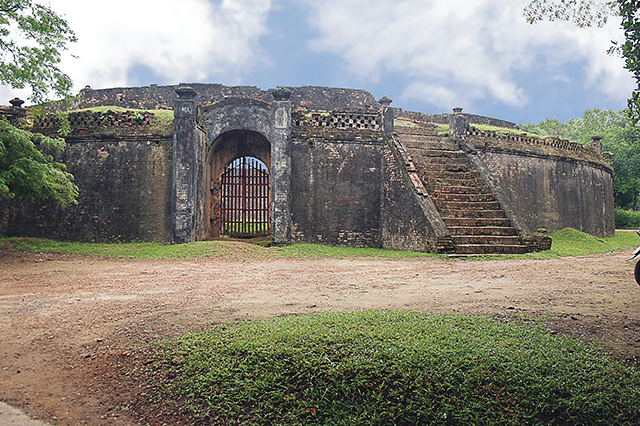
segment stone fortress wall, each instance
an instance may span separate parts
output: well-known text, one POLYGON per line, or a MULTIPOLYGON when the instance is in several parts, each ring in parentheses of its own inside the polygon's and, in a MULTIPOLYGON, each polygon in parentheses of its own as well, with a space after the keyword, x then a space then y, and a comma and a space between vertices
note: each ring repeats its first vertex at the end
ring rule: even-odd
MULTIPOLYGON (((51 110, 68 111, 108 105, 137 111, 70 112, 66 115, 71 131, 66 137, 67 149, 61 156, 80 187, 79 205, 64 209, 45 203, 27 206, 11 202, 5 218, 7 235, 43 237, 77 241, 116 242, 142 241, 181 242, 215 237, 217 195, 215 186, 222 168, 235 157, 249 153, 265 162, 272 174, 273 231, 276 242, 301 242, 433 251, 450 251, 455 244, 423 181, 428 179, 414 166, 435 147, 450 143, 467 154, 477 173, 498 193, 497 198, 525 241, 538 227, 555 231, 569 226, 599 236, 610 236, 614 233, 612 171, 607 156, 595 148, 549 139, 529 138, 521 135, 479 131, 472 126, 477 123, 516 128, 511 122, 464 114, 422 114, 389 107, 389 100, 376 101, 371 94, 361 90, 305 86, 263 90, 253 87, 231 87, 214 84, 191 84, 188 91, 184 85, 94 90, 85 87, 76 98, 52 106, 51 110), (176 119, 167 127, 152 110, 173 110, 176 119), (434 124, 451 124, 449 134, 439 134, 434 124), (394 119, 415 129, 394 128, 394 119), (185 88, 183 99, 175 93, 185 88)), ((53 134, 58 129, 61 115, 44 115, 36 119, 33 130, 53 134)))

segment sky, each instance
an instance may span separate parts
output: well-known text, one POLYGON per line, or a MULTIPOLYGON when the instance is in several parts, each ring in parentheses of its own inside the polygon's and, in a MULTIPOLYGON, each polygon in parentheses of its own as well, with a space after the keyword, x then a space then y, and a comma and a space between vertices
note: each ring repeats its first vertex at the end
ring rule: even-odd
MULTIPOLYGON (((617 110, 624 109, 635 84, 621 57, 607 54, 613 40, 623 41, 619 19, 614 17, 603 28, 578 28, 568 22, 545 22, 530 26, 521 13, 529 0, 110 0, 37 0, 64 16, 78 37, 78 42, 71 45, 59 67, 74 80, 74 94, 88 85, 95 89, 127 86, 168 85, 197 82, 255 86, 265 90, 279 86, 324 86, 363 89, 373 94, 376 99, 387 96, 394 100, 392 106, 427 113, 449 112, 455 107, 463 107, 465 112, 499 118, 517 123, 536 123, 552 117, 561 121, 582 117, 585 111, 596 108, 617 110)), ((30 93, 0 86, 0 104, 16 96, 26 99, 30 93)))

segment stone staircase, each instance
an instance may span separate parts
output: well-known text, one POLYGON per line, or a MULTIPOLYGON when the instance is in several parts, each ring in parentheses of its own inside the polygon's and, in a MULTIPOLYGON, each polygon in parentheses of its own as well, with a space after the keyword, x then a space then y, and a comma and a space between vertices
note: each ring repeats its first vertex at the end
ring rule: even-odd
POLYGON ((456 246, 455 256, 502 254, 519 254, 528 252, 532 249, 525 244, 517 229, 513 226, 488 185, 475 168, 465 152, 460 150, 455 142, 431 134, 427 129, 396 126, 396 132, 407 154, 411 156, 416 169, 423 184, 434 203, 456 246))

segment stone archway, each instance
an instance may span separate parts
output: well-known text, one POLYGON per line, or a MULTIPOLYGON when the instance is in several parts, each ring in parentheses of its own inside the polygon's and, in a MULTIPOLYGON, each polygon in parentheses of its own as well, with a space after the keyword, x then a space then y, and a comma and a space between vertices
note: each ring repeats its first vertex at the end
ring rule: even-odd
MULTIPOLYGON (((228 172, 229 166, 233 167, 237 160, 245 158, 254 158, 264 165, 267 174, 270 174, 271 166, 271 145, 265 136, 257 132, 245 130, 233 130, 220 135, 213 143, 207 156, 206 165, 205 181, 208 185, 208 189, 205 193, 205 214, 206 234, 207 238, 218 238, 226 234, 233 234, 224 224, 230 220, 240 220, 240 216, 232 216, 225 219, 222 214, 224 209, 230 209, 229 204, 223 204, 224 197, 239 197, 240 193, 229 194, 228 190, 223 193, 223 175, 228 172)), ((264 208, 265 198, 270 205, 271 193, 264 194, 264 188, 254 195, 261 201, 249 201, 256 206, 259 202, 260 208, 264 208)), ((252 236, 252 232, 240 232, 233 236, 252 236)), ((246 215, 243 221, 256 219, 246 215)), ((254 183, 259 178, 252 178, 254 183)), ((236 175, 236 179, 244 179, 236 175)), ((241 196, 249 196, 250 192, 241 196)), ((260 215, 260 221, 265 219, 260 215)), ((266 229, 261 224, 260 229, 266 229)), ((239 229, 246 231, 247 227, 239 229)))
POLYGON ((224 169, 233 159, 245 156, 255 157, 264 163, 268 169, 271 178, 270 211, 271 215, 270 234, 273 243, 285 243, 290 241, 291 214, 290 210, 291 170, 291 109, 290 92, 283 90, 273 90, 274 101, 270 103, 248 98, 227 98, 208 106, 196 105, 197 94, 193 88, 180 86, 176 91, 178 95, 174 107, 174 118, 172 213, 173 240, 176 244, 220 236, 215 225, 219 223, 219 179, 224 169))

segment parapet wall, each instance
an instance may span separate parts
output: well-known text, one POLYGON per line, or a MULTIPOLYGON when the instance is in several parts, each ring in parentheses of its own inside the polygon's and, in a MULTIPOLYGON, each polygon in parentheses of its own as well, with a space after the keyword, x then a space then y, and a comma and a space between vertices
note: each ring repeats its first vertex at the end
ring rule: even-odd
MULTIPOLYGON (((290 98, 293 109, 313 111, 348 110, 366 110, 379 109, 380 105, 370 93, 362 90, 311 86, 293 87, 280 87, 276 89, 262 90, 256 87, 246 86, 226 86, 219 84, 204 84, 194 83, 188 85, 197 92, 195 100, 199 105, 210 105, 228 98, 242 98, 258 100, 270 103, 275 100, 273 93, 277 90, 288 90, 291 94, 290 98)), ((146 87, 116 88, 102 89, 95 90, 89 87, 82 90, 77 96, 51 105, 52 110, 75 110, 103 106, 116 106, 126 108, 150 110, 163 109, 172 109, 177 97, 175 91, 180 85, 162 86, 153 85, 146 87)))
POLYGON ((537 155, 558 157, 581 161, 585 161, 591 163, 596 167, 603 167, 613 174, 613 170, 610 163, 610 155, 592 147, 577 143, 552 137, 532 137, 524 134, 510 133, 501 133, 493 131, 481 131, 470 125, 467 133, 469 142, 478 148, 482 147, 487 150, 501 151, 510 151, 522 153, 529 155, 537 155))
MULTIPOLYGON (((422 113, 420 112, 406 111, 400 108, 393 108, 395 117, 399 119, 403 117, 415 122, 443 124, 448 125, 451 119, 452 114, 445 113, 431 114, 422 113)), ((482 116, 471 114, 464 114, 468 124, 481 124, 513 129, 517 128, 516 124, 511 122, 499 119, 482 116)))

